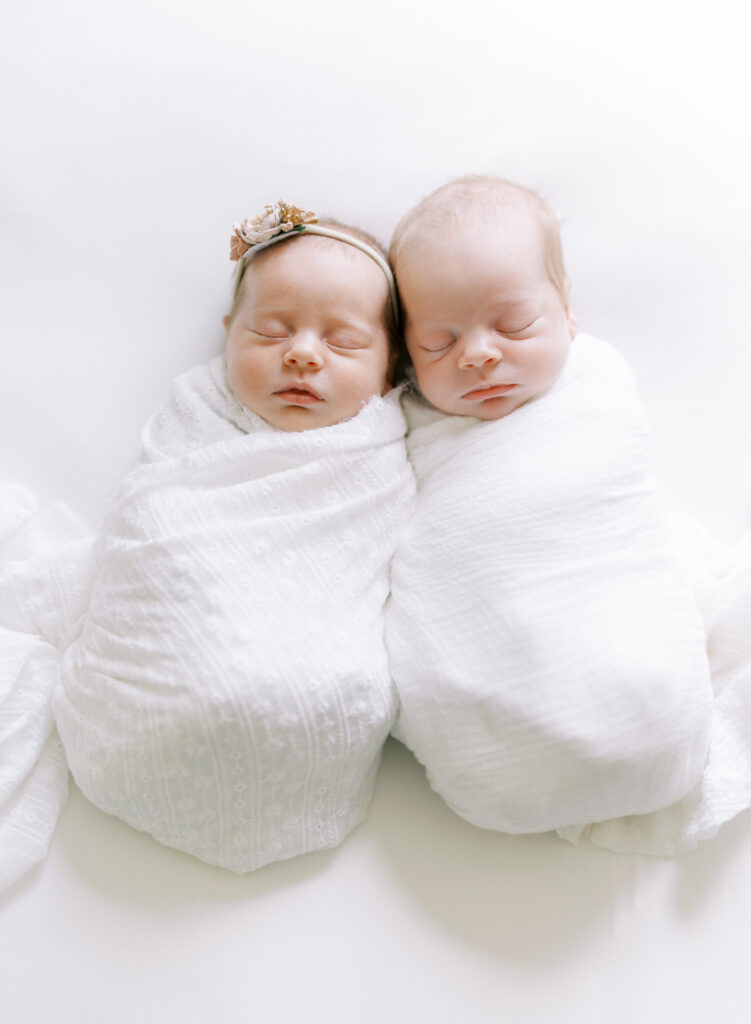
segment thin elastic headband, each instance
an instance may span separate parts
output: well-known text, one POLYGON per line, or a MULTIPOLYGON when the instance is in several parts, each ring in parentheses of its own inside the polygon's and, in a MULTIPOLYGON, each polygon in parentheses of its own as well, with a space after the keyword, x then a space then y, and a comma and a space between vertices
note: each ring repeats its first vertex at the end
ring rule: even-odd
POLYGON ((230 246, 230 259, 238 262, 232 297, 236 297, 247 261, 260 251, 296 235, 304 233, 316 234, 338 240, 358 248, 379 265, 387 280, 391 304, 396 324, 399 320, 399 306, 394 278, 388 263, 379 252, 367 243, 349 234, 317 223, 316 214, 280 201, 272 205, 265 206, 264 213, 235 224, 230 246))

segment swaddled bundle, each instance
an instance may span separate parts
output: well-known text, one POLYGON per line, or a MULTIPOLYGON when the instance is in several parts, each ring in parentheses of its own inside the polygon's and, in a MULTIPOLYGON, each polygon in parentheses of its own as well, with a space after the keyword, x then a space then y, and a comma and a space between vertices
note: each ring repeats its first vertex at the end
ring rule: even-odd
POLYGON ((605 344, 578 334, 563 372, 549 392, 502 418, 488 421, 439 414, 416 398, 408 401, 409 448, 419 487, 417 509, 394 561, 386 637, 401 705, 397 733, 425 765, 432 785, 457 813, 476 825, 511 832, 533 832, 655 810, 683 796, 700 777, 707 755, 711 695, 703 624, 675 554, 663 510, 648 476, 647 434, 630 372, 619 356, 605 344))
POLYGON ((178 378, 169 404, 153 418, 143 434, 143 460, 122 482, 105 519, 95 554, 97 573, 81 632, 64 655, 62 681, 53 706, 73 776, 90 801, 162 842, 241 873, 271 861, 335 845, 362 819, 369 799, 383 742, 394 720, 395 702, 382 635, 389 562, 415 487, 403 445, 404 423, 397 392, 374 397, 354 419, 298 433, 276 430, 242 405, 227 386, 224 360, 219 358, 178 378))

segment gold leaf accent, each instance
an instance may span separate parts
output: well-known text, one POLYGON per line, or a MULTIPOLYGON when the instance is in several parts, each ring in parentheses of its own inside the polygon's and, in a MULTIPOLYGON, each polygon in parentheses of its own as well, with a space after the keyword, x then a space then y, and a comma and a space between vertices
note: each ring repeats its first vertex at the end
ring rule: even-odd
POLYGON ((283 200, 279 200, 278 206, 280 219, 283 224, 290 224, 286 229, 288 231, 295 227, 305 224, 310 224, 317 223, 318 219, 316 215, 311 211, 307 211, 292 204, 288 204, 283 200))

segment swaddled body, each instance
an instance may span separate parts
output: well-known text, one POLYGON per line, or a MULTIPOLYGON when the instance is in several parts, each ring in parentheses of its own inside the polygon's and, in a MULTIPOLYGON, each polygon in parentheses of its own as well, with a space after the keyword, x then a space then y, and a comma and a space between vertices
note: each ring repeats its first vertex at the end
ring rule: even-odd
POLYGON ((398 733, 424 763, 433 786, 459 814, 478 825, 513 832, 534 832, 652 811, 684 796, 700 778, 707 759, 712 700, 703 626, 671 542, 667 519, 648 477, 646 432, 630 373, 610 347, 576 333, 556 218, 537 195, 498 179, 469 178, 441 188, 404 216, 390 251, 403 301, 407 344, 425 406, 410 406, 410 450, 419 485, 417 510, 394 562, 386 633, 401 706, 398 733))
MULTIPOLYGON (((389 562, 415 489, 404 446, 405 421, 392 382, 396 348, 396 293, 384 254, 370 236, 280 202, 235 227, 230 257, 240 260, 224 355, 177 378, 170 399, 144 429, 142 458, 119 486, 98 536, 0 565, 0 711, 10 725, 1 745, 11 764, 1 783, 0 833, 12 839, 0 853, 0 885, 8 884, 44 854, 65 796, 68 772, 50 714, 50 692, 64 754, 80 787, 93 803, 170 845, 237 871, 335 844, 364 816, 383 740, 394 719, 395 701, 382 637, 389 562)), ((30 515, 22 494, 6 530, 0 522, 0 542, 30 515)))
POLYGON ((653 810, 684 795, 700 775, 705 764, 711 694, 703 625, 676 559, 664 511, 649 477, 646 430, 629 369, 608 345, 579 334, 560 377, 547 393, 497 421, 442 416, 417 398, 408 399, 409 449, 419 486, 418 506, 395 558, 387 637, 401 705, 398 733, 424 763, 434 786, 457 812, 477 825, 512 832, 532 832, 653 810))
POLYGON ((97 574, 81 633, 65 654, 55 714, 74 778, 92 802, 167 844, 240 872, 273 860, 337 844, 365 814, 382 743, 393 722, 395 704, 382 637, 382 610, 388 589, 388 565, 413 488, 403 445, 404 424, 396 393, 374 398, 353 420, 299 433, 276 430, 242 406, 228 388, 223 358, 178 378, 171 401, 144 430, 144 461, 125 478, 106 516, 96 554, 97 574))

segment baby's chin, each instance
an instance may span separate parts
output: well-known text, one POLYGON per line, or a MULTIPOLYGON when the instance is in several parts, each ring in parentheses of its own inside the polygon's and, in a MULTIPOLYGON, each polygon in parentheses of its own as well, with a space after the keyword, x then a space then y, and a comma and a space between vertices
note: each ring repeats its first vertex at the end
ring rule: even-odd
POLYGON ((267 411, 251 410, 272 427, 287 433, 297 433, 332 426, 355 419, 378 393, 374 391, 354 401, 334 408, 287 405, 275 410, 271 416, 267 411))
POLYGON ((476 418, 485 421, 497 420, 505 417, 519 408, 528 401, 532 396, 514 393, 478 402, 471 402, 460 399, 452 401, 437 401, 427 398, 434 407, 445 414, 476 418))

